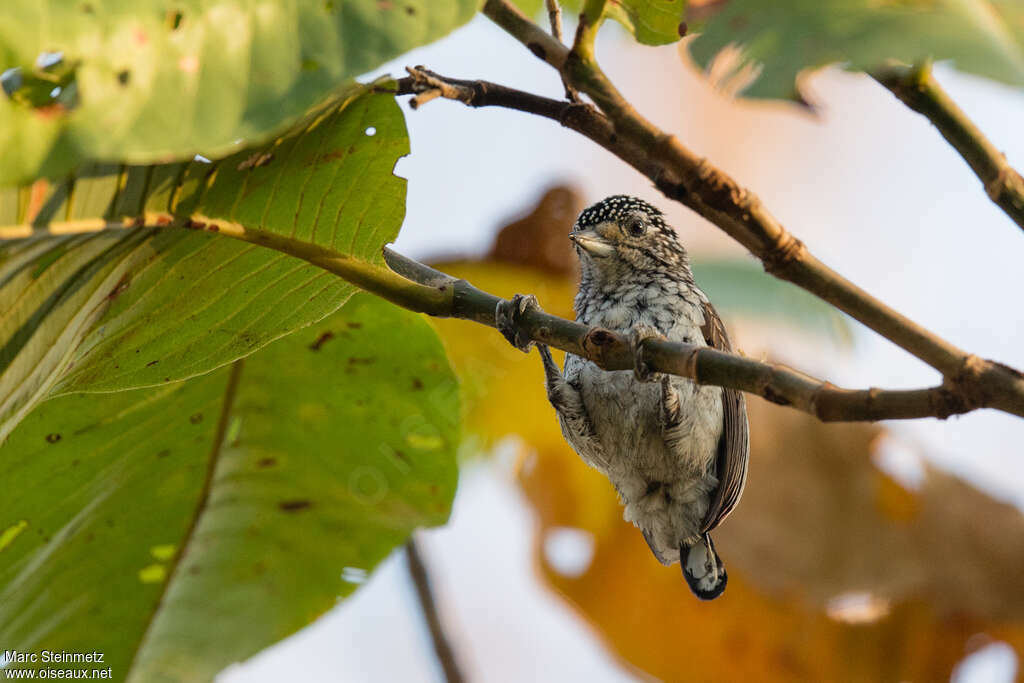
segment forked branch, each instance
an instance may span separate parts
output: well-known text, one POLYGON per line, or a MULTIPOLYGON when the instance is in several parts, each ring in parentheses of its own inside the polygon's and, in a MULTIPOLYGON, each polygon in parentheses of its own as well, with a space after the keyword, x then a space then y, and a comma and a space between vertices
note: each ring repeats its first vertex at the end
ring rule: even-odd
MULTIPOLYGON (((593 139, 648 177, 667 197, 679 201, 724 230, 762 261, 766 270, 777 277, 794 283, 848 314, 938 370, 972 404, 983 403, 1016 414, 1024 414, 1024 375, 1010 367, 974 356, 929 331, 878 300, 822 263, 775 219, 756 196, 719 169, 646 120, 624 99, 595 63, 592 53, 568 51, 506 0, 486 0, 483 13, 529 48, 531 52, 557 69, 568 82, 593 100, 598 109, 581 104, 549 100, 481 81, 460 81, 431 75, 461 89, 454 98, 472 106, 505 106, 546 116, 593 139)), ((416 76, 401 82, 400 92, 416 92, 416 76)))

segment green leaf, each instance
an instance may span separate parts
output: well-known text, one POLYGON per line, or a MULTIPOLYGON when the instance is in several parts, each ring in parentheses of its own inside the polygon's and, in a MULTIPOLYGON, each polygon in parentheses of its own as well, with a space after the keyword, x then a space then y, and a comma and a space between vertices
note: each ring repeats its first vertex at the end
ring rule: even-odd
POLYGON ((703 33, 688 45, 695 62, 707 69, 726 46, 739 47, 716 71, 719 84, 741 86, 751 73, 760 74, 742 93, 750 97, 802 99, 795 78, 803 70, 840 62, 853 69, 869 71, 892 59, 911 64, 927 59, 951 60, 958 69, 1018 86, 1024 85, 1024 6, 1017 0, 833 0, 826 2, 806 0, 782 0, 774 3, 757 0, 730 0, 708 20, 703 33))
POLYGON ((235 150, 236 141, 261 142, 293 122, 350 80, 407 51, 437 39, 469 20, 478 9, 478 0, 294 0, 274 2, 251 0, 137 0, 131 3, 96 0, 5 0, 0 28, 0 72, 16 67, 24 84, 64 78, 59 94, 40 99, 0 95, 0 147, 6 151, 0 167, 0 186, 42 176, 59 177, 87 159, 115 160, 138 164, 188 159, 198 152, 212 158, 235 150))
POLYGON ((728 260, 716 261, 702 260, 691 265, 695 279, 721 314, 745 316, 772 321, 785 321, 828 335, 840 343, 848 344, 852 338, 849 318, 828 304, 794 285, 770 276, 758 264, 750 260, 728 260))
POLYGON ((687 7, 687 0, 619 0, 607 2, 606 11, 608 16, 618 21, 632 33, 638 42, 648 45, 661 45, 675 42, 681 39, 680 27, 687 7))
POLYGON ((210 232, 245 229, 252 240, 264 235, 288 240, 299 247, 316 246, 358 263, 382 264, 381 247, 395 238, 404 215, 405 181, 392 173, 395 162, 409 150, 403 118, 392 95, 356 90, 289 134, 263 146, 244 150, 213 164, 197 162, 146 167, 90 165, 71 180, 0 191, 0 236, 32 235, 0 245, 0 363, 0 441, 40 399, 73 391, 111 391, 157 385, 203 374, 257 350, 265 344, 336 311, 356 289, 339 278, 294 257, 210 232), (174 226, 204 224, 204 233, 174 226), (134 227, 165 224, 163 228, 134 227))
POLYGON ((443 523, 448 516, 456 482, 455 452, 460 411, 457 384, 435 332, 421 317, 361 293, 340 312, 228 368, 188 381, 162 387, 99 395, 72 394, 46 402, 20 425, 0 452, 5 493, 0 499, 0 640, 6 649, 105 652, 115 680, 192 682, 212 679, 217 671, 300 629, 354 590, 360 580, 417 526, 443 523))

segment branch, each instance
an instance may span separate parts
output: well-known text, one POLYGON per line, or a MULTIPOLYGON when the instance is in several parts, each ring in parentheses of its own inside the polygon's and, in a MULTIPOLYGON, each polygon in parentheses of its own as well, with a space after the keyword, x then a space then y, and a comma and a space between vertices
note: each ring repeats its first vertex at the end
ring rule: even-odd
MULTIPOLYGON (((956 383, 973 403, 983 402, 1015 414, 1024 413, 1024 375, 1013 368, 971 355, 907 318, 833 271, 815 257, 771 215, 758 198, 724 173, 643 118, 620 94, 597 67, 571 52, 564 61, 547 59, 580 90, 591 97, 613 126, 610 138, 594 139, 608 149, 622 149, 626 154, 615 153, 649 178, 666 196, 688 206, 733 237, 763 262, 766 271, 801 287, 843 311, 938 370, 950 382, 956 383)), ((548 55, 561 46, 537 28, 506 0, 487 0, 483 12, 518 39, 540 40, 530 48, 535 54, 548 55)), ((470 92, 455 98, 465 102, 470 92)), ((487 106, 477 99, 470 106, 487 106)), ((468 83, 444 79, 451 83, 468 83)))
POLYGON ((1024 179, 1008 162, 1004 155, 983 134, 934 79, 929 63, 914 67, 892 65, 875 72, 871 75, 910 108, 928 118, 948 142, 956 149, 982 182, 989 197, 1020 227, 1024 230, 1024 179))
MULTIPOLYGON (((690 378, 698 383, 733 388, 757 395, 777 404, 790 406, 811 414, 824 421, 874 421, 884 419, 942 418, 970 411, 981 406, 973 404, 952 385, 917 390, 843 389, 778 364, 761 362, 706 347, 676 342, 649 339, 643 342, 644 358, 654 371, 690 378)), ((519 330, 524 337, 587 358, 605 370, 633 370, 635 362, 628 338, 616 332, 571 321, 537 310, 529 310, 521 316, 519 330)), ((495 327, 495 309, 503 299, 385 248, 385 260, 394 271, 423 285, 453 291, 450 311, 441 315, 469 320, 495 327)))
MULTIPOLYGON (((698 383, 738 389, 808 413, 824 421, 873 421, 885 419, 943 418, 985 407, 998 407, 991 395, 975 392, 965 378, 946 379, 941 386, 915 390, 843 389, 778 364, 761 362, 709 348, 651 338, 643 342, 644 360, 652 371, 686 377, 698 383)), ((385 247, 382 253, 387 266, 366 262, 311 243, 231 222, 201 217, 178 218, 163 212, 148 212, 132 220, 50 223, 44 228, 49 235, 147 228, 200 230, 258 245, 301 259, 408 310, 438 317, 460 318, 496 328, 495 312, 503 299, 456 278, 405 257, 385 247)), ((589 359, 604 370, 633 370, 636 361, 627 338, 619 333, 574 322, 537 310, 529 310, 518 320, 520 336, 589 359)), ((522 106, 550 113, 562 110, 567 124, 596 125, 604 118, 592 120, 585 113, 598 115, 590 105, 555 101, 495 86, 494 96, 517 99, 522 106)), ((21 230, 0 232, 0 239, 22 238, 21 230)), ((1024 408, 1013 407, 1002 410, 1024 417, 1024 408)), ((402 79, 398 87, 408 86, 413 79, 402 79)), ((449 81, 451 86, 462 92, 458 83, 449 81)))
POLYGON ((441 665, 448 683, 461 683, 464 678, 459 668, 452 648, 443 628, 436 606, 427 569, 424 563, 414 534, 409 539, 406 545, 406 552, 410 577, 414 585, 417 597, 430 633, 435 652, 441 665))

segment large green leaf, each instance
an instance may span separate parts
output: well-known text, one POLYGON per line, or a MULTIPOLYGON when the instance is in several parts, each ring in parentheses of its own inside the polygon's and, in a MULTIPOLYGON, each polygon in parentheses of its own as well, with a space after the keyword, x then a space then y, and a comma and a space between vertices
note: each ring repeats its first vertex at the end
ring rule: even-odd
POLYGON ((343 99, 293 132, 262 147, 241 151, 213 164, 196 161, 151 167, 89 166, 70 181, 0 191, 0 238, 29 234, 27 239, 0 241, 0 389, 0 439, 43 397, 73 391, 111 391, 155 385, 199 375, 249 354, 269 342, 338 310, 355 288, 304 261, 220 235, 174 227, 192 220, 242 225, 253 234, 282 236, 300 245, 316 245, 364 262, 381 263, 380 247, 395 238, 404 215, 405 181, 392 174, 395 162, 409 150, 403 118, 392 95, 366 92, 343 99), (129 227, 76 234, 52 234, 79 230, 94 231, 107 224, 129 227), (169 223, 167 228, 131 227, 169 223))
POLYGON ((217 671, 306 625, 344 596, 416 526, 442 523, 447 517, 455 488, 459 409, 457 385, 435 333, 423 319, 363 293, 334 316, 271 345, 233 367, 169 386, 101 395, 70 395, 47 401, 21 424, 0 452, 0 472, 5 492, 0 499, 0 640, 6 649, 105 652, 115 680, 196 682, 211 679, 217 671))
POLYGON ((700 66, 708 67, 716 56, 729 45, 740 49, 723 68, 714 70, 723 84, 752 69, 760 74, 743 92, 753 97, 802 99, 795 80, 801 70, 841 62, 854 69, 871 70, 892 59, 912 64, 924 59, 949 60, 959 69, 1018 86, 1024 85, 1024 4, 1017 0, 785 0, 770 2, 759 0, 729 0, 707 21, 702 34, 689 44, 691 54, 700 66))
POLYGON ((294 121, 344 83, 394 57, 444 35, 473 17, 479 0, 131 0, 5 0, 0 15, 0 72, 17 67, 4 82, 11 98, 0 93, 0 147, 5 151, 0 170, 0 185, 21 182, 42 175, 56 178, 88 158, 144 163, 191 158, 197 152, 213 157, 234 151, 236 141, 258 142, 294 121))

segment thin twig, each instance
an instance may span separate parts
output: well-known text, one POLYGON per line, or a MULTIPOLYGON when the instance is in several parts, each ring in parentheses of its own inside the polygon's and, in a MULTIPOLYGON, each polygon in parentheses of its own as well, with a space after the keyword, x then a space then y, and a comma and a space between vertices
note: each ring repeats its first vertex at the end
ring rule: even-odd
POLYGON ((947 141, 957 150, 981 181, 988 195, 1020 228, 1024 230, 1024 179, 1009 163, 1004 154, 995 147, 940 86, 933 76, 930 65, 926 63, 914 67, 891 65, 871 73, 873 77, 909 107, 929 119, 947 141))
MULTIPOLYGON (((560 6, 558 0, 546 0, 546 6, 548 14, 552 37, 559 43, 564 44, 562 25, 562 15, 560 6)), ((565 94, 566 99, 573 102, 581 102, 579 94, 563 75, 560 74, 565 94)))
POLYGON ((422 612, 430 633, 434 649, 448 683, 460 683, 464 680, 449 640, 444 630, 436 605, 427 568, 424 563, 414 534, 409 539, 406 546, 408 569, 422 612))
POLYGON ((564 43, 562 31, 562 21, 560 5, 557 0, 546 0, 546 7, 549 17, 549 21, 551 28, 551 33, 554 39, 560 42, 564 43))

